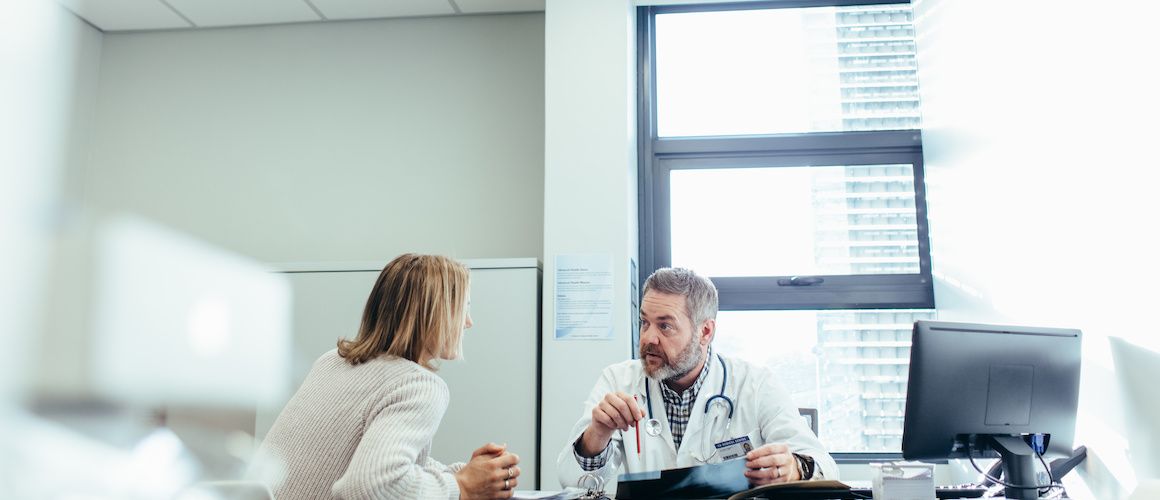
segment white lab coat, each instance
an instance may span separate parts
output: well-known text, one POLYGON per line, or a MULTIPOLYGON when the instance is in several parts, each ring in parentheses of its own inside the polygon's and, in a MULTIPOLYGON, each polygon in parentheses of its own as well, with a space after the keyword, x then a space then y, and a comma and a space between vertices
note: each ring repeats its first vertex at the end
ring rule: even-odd
POLYGON ((837 465, 801 417, 789 394, 770 369, 723 356, 727 370, 726 396, 733 400, 735 407, 733 418, 726 433, 725 409, 714 404, 706 416, 704 402, 721 392, 723 374, 716 354, 706 360, 710 365, 709 372, 697 395, 680 448, 675 449, 659 383, 645 378, 640 360, 630 360, 606 367, 586 401, 583 411, 558 459, 557 468, 561 486, 575 486, 585 472, 575 458, 573 444, 589 425, 593 408, 610 392, 620 392, 638 396, 641 406, 645 405, 645 380, 650 385, 652 414, 662 424, 660 436, 651 436, 646 433, 648 414, 640 424, 641 453, 637 454, 635 430, 614 432, 610 444, 612 453, 604 467, 592 472, 603 478, 606 491, 615 492, 615 479, 621 473, 633 473, 685 467, 721 461, 712 444, 747 435, 755 448, 768 443, 787 443, 792 452, 812 457, 816 461, 815 478, 838 479, 837 465), (706 429, 711 426, 711 433, 706 437, 706 429))

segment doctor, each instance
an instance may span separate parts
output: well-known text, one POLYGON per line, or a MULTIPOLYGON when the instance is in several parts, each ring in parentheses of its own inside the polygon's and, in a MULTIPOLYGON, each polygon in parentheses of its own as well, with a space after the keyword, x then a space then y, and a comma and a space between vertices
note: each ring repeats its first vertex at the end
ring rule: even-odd
POLYGON ((744 457, 747 477, 753 485, 800 480, 839 478, 836 464, 803 421, 789 395, 771 370, 716 353, 711 349, 718 303, 717 290, 710 280, 684 268, 662 268, 653 273, 644 284, 640 315, 640 359, 625 361, 605 368, 586 402, 584 412, 571 433, 571 439, 558 457, 558 474, 562 486, 574 486, 586 473, 600 476, 609 485, 621 471, 631 473, 685 467, 744 457))

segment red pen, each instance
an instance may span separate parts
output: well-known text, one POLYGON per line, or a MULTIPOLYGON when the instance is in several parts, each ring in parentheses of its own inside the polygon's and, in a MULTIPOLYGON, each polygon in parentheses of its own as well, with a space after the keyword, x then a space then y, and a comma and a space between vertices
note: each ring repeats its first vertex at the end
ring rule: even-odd
MULTIPOLYGON (((641 454, 640 441, 639 424, 639 420, 635 424, 636 444, 636 448, 638 456, 641 454)), ((637 398, 634 394, 634 402, 638 402, 637 398)))

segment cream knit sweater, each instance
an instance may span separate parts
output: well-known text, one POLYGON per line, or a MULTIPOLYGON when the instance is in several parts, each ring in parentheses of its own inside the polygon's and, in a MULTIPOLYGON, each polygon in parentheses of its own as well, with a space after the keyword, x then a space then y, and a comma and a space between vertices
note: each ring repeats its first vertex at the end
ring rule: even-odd
POLYGON ((388 355, 353 367, 331 349, 317 360, 308 376, 278 417, 265 438, 258 456, 281 462, 285 479, 271 486, 277 500, 341 498, 348 499, 458 499, 459 493, 454 474, 464 464, 444 465, 429 457, 432 440, 448 405, 449 391, 444 381, 432 372, 411 361, 388 355))

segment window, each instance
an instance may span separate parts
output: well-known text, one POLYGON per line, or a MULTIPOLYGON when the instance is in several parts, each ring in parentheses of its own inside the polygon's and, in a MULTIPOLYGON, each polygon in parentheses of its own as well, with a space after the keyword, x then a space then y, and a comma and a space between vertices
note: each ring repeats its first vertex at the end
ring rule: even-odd
POLYGON ((717 322, 719 334, 713 344, 718 353, 777 368, 783 383, 799 407, 817 409, 819 416, 819 434, 830 451, 850 453, 896 453, 900 450, 903 412, 905 401, 911 330, 914 320, 934 318, 933 310, 894 309, 890 310, 720 311, 717 322))
POLYGON ((755 4, 641 7, 640 12, 640 176, 641 280, 659 266, 686 266, 712 278, 720 291, 717 350, 777 368, 788 376, 786 384, 800 406, 819 409, 819 436, 833 453, 899 453, 912 321, 935 317, 924 191, 915 41, 910 4, 798 0, 755 4))
POLYGON ((912 164, 853 166, 800 166, 671 170, 669 174, 670 222, 672 260, 714 276, 844 275, 915 274, 920 272, 912 164), (706 227, 713 227, 714 238, 705 238, 706 227))

